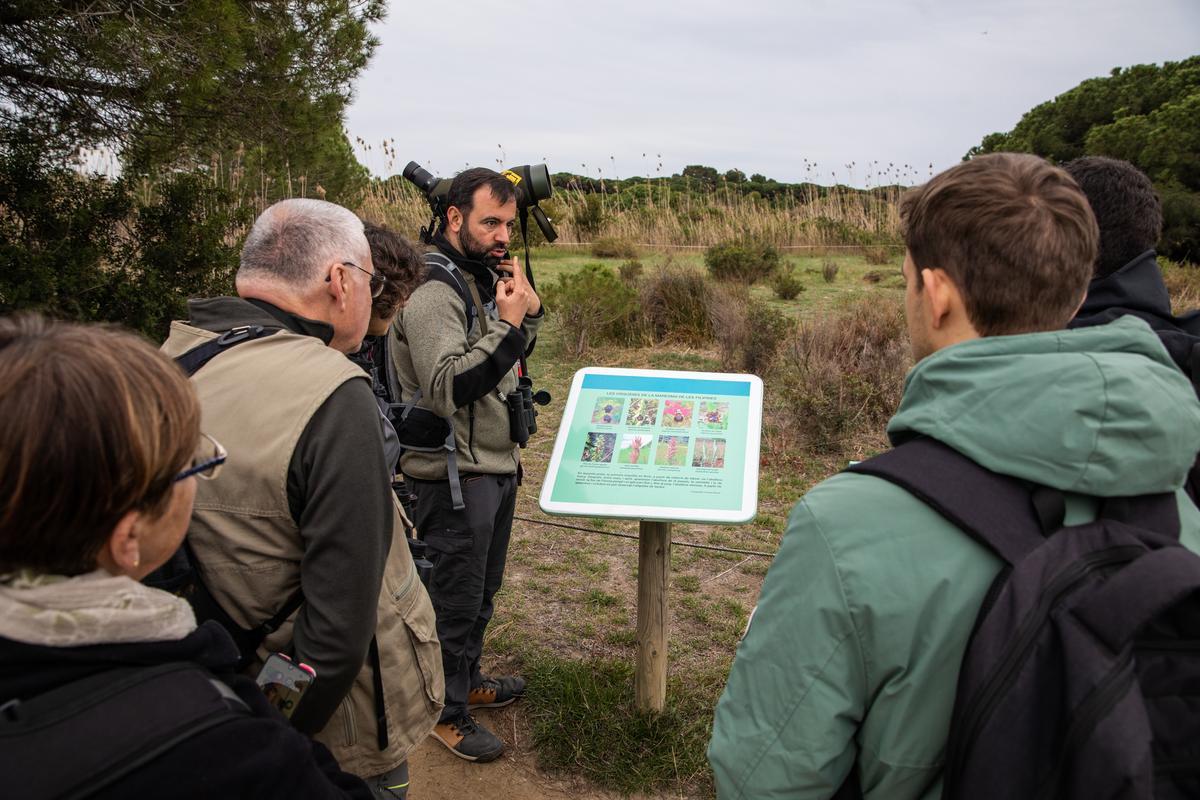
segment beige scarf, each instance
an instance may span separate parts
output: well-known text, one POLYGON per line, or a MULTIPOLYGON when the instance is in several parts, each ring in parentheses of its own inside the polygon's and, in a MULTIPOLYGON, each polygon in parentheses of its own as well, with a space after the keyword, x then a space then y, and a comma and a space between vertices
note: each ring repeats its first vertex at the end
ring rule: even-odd
POLYGON ((63 647, 116 643, 147 642, 183 639, 197 627, 191 606, 184 600, 164 591, 149 588, 130 578, 97 571, 73 577, 36 574, 24 571, 0 578, 0 637, 29 644, 63 647))

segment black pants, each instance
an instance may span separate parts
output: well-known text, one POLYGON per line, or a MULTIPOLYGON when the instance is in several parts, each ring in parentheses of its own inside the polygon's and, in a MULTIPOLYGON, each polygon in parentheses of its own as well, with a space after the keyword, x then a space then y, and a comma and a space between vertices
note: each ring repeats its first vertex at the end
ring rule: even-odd
POLYGON ((461 484, 465 508, 461 512, 453 510, 448 481, 409 480, 410 491, 415 495, 415 526, 426 544, 429 557, 433 564, 429 592, 436 615, 445 676, 445 707, 440 721, 456 720, 466 714, 468 692, 482 681, 479 665, 485 628, 493 615, 493 599, 502 582, 514 513, 517 483, 516 475, 463 474, 461 484))

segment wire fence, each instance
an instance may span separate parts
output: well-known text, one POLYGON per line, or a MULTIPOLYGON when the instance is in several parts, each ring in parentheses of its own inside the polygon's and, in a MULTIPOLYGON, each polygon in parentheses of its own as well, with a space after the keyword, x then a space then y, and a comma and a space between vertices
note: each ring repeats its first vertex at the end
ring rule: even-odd
MULTIPOLYGON (((821 244, 789 245, 775 246, 779 250, 860 250, 882 248, 902 249, 906 246, 901 243, 883 243, 868 245, 827 245, 821 244)), ((706 250, 711 246, 707 245, 665 244, 638 243, 634 242, 631 246, 652 249, 683 249, 706 250)), ((591 247, 594 243, 588 242, 571 242, 557 241, 554 246, 573 247, 591 247)))
MULTIPOLYGON (((515 519, 530 523, 570 530, 619 538, 635 540, 639 539, 639 535, 621 532, 610 531, 552 522, 545 520, 519 516, 514 516, 515 519)), ((769 552, 704 544, 671 539, 671 544, 675 546, 753 556, 769 558, 773 558, 775 553, 769 552)))

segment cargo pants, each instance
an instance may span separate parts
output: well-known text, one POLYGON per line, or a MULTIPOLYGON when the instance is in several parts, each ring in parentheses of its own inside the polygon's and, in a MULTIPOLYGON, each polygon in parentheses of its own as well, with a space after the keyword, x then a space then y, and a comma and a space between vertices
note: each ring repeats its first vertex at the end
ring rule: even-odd
POLYGON ((470 689, 479 685, 483 677, 479 667, 484 633, 494 611, 493 600, 502 583, 515 507, 518 476, 463 473, 460 478, 465 509, 454 511, 448 482, 405 479, 414 498, 414 523, 421 538, 426 542, 428 557, 433 564, 428 590, 436 615, 446 684, 444 708, 440 722, 458 720, 467 714, 467 700, 470 689))

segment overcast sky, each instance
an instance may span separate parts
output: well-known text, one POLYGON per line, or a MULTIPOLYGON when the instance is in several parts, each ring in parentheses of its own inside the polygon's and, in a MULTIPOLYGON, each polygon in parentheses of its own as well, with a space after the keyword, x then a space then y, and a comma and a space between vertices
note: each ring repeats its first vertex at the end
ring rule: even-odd
POLYGON ((995 0, 975 3, 927 0, 695 0, 691 2, 542 0, 417 2, 392 0, 388 19, 375 30, 382 43, 361 78, 347 120, 348 133, 372 146, 357 155, 375 174, 397 173, 413 159, 442 176, 469 166, 547 162, 551 169, 607 177, 669 175, 695 163, 790 181, 812 179, 867 183, 875 162, 912 165, 908 184, 953 164, 989 132, 1010 130, 1026 110, 1114 67, 1177 60, 1200 53, 1200 0, 995 0), (395 159, 391 168, 379 143, 394 139, 395 159))

